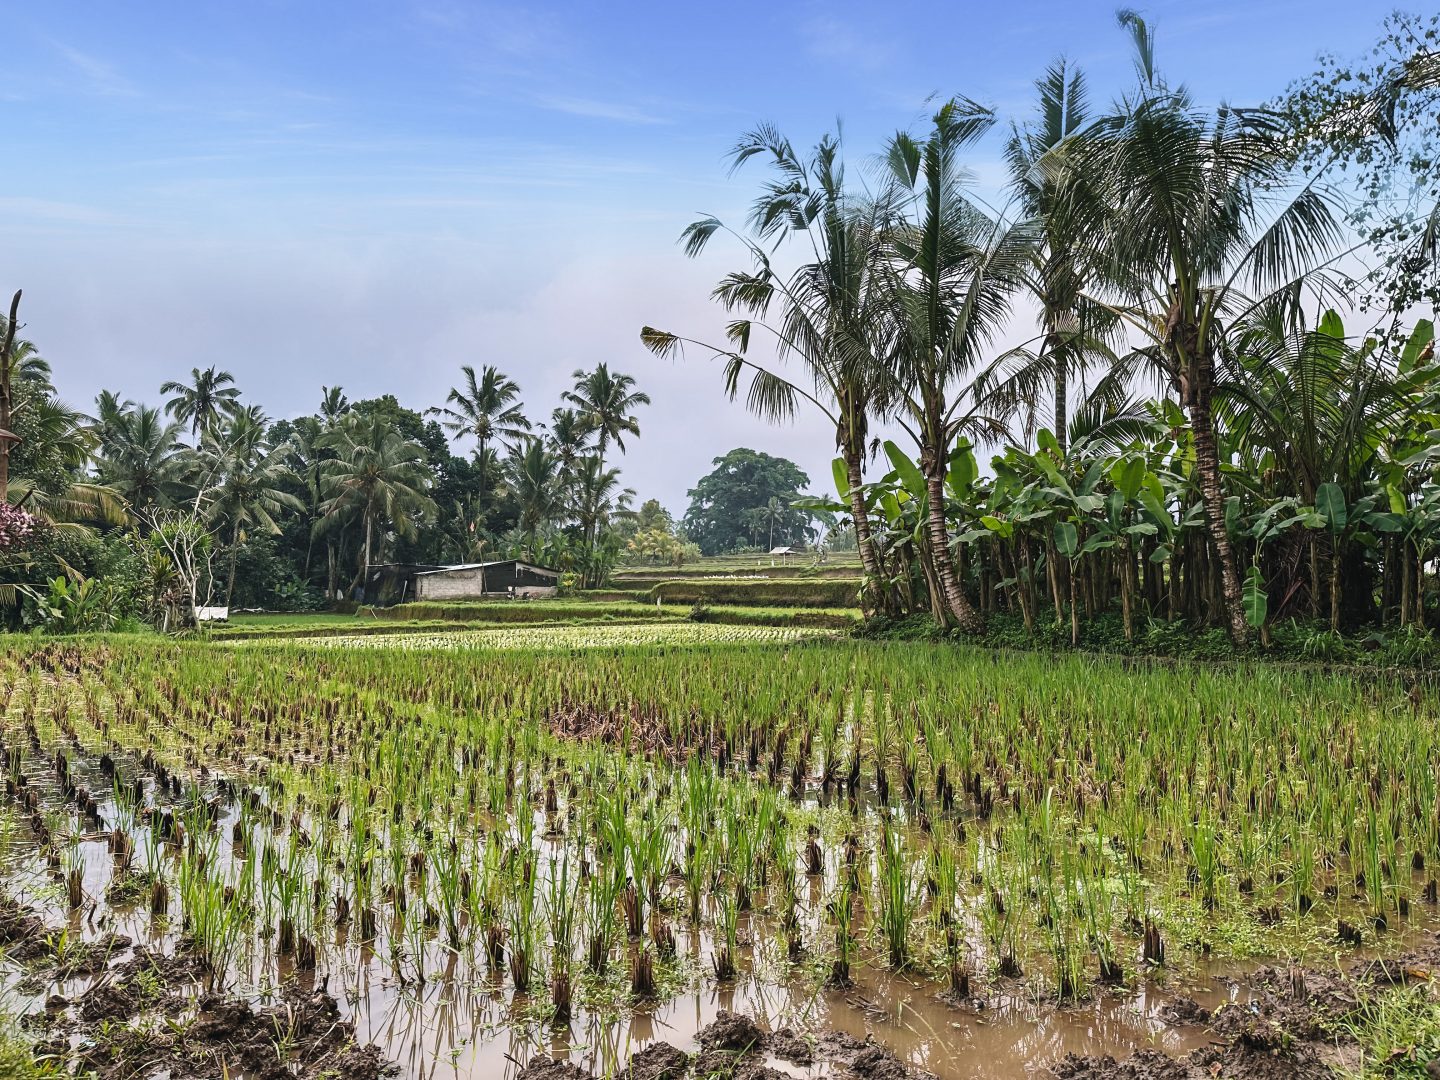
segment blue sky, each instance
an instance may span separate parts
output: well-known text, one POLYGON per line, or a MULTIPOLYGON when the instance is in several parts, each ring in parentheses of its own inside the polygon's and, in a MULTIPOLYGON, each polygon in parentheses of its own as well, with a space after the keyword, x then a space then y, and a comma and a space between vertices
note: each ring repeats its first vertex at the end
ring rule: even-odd
MULTIPOLYGON (((737 258, 723 247, 690 262, 674 243, 682 226, 702 212, 738 221, 758 173, 728 178, 724 154, 744 129, 768 120, 805 144, 841 119, 854 168, 898 127, 920 128, 933 100, 961 93, 1023 119, 1035 76, 1062 53, 1085 67, 1098 105, 1129 81, 1128 45, 1107 3, 990 3, 478 4, 457 0, 209 3, 6 3, 7 77, 1 90, 6 183, 0 189, 0 292, 23 286, 25 332, 51 361, 64 396, 84 407, 102 386, 153 403, 160 382, 212 363, 233 371, 243 390, 276 417, 314 410, 322 385, 343 385, 352 398, 392 391, 413 408, 440 402, 462 364, 495 363, 522 384, 532 416, 548 415, 574 369, 604 360, 635 375, 655 400, 624 466, 627 484, 683 512, 686 490, 724 450, 743 444, 796 458, 820 486, 828 475, 829 439, 816 423, 769 429, 719 397, 719 371, 700 362, 661 363, 637 345, 642 323, 704 337, 721 325, 706 293, 737 258)), ((1389 4, 1338 1, 1168 2, 1137 5, 1158 31, 1160 66, 1206 101, 1258 102, 1278 92, 1322 51, 1356 54, 1372 43, 1389 4)), ((973 165, 982 186, 999 177, 995 148, 980 148, 973 165)))

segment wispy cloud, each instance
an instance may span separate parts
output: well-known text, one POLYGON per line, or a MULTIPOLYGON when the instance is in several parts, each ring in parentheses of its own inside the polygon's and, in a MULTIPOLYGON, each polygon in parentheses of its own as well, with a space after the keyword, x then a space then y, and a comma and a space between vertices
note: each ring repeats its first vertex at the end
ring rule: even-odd
POLYGON ((894 42, 863 28, 823 14, 807 20, 800 26, 801 39, 807 51, 815 58, 868 70, 874 70, 889 66, 896 58, 898 50, 894 42))
POLYGON ((60 42, 54 42, 55 49, 87 83, 89 91, 105 96, 137 96, 139 92, 131 81, 119 73, 113 65, 90 54, 60 42))
POLYGON ((538 98, 536 103, 543 108, 573 115, 633 124, 663 124, 672 122, 665 118, 628 104, 584 98, 546 95, 538 98))
POLYGON ((88 226, 115 225, 124 224, 126 220, 100 207, 76 203, 22 196, 0 196, 0 220, 7 221, 10 226, 21 224, 83 225, 88 226))

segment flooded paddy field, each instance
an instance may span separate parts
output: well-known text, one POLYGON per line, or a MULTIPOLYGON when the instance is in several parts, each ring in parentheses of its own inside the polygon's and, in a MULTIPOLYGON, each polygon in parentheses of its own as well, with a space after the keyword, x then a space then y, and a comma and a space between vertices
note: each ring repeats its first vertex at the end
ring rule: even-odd
POLYGON ((1435 956, 1437 804, 1433 691, 1393 681, 1263 669, 1150 669, 1079 659, 1003 656, 942 646, 845 642, 801 635, 659 637, 662 627, 555 630, 364 643, 57 642, 13 645, 0 659, 0 1001, 17 1037, 58 1068, 96 1076, 710 1077, 1124 1077, 1424 1075, 1435 956))

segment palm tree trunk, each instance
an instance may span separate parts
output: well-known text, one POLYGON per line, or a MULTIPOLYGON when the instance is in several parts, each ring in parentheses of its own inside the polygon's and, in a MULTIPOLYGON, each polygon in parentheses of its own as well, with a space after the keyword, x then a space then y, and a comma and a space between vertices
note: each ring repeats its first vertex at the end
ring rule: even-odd
POLYGON ((1194 385, 1189 409, 1196 456, 1196 470, 1205 513, 1207 527, 1220 572, 1223 607, 1232 641, 1239 647, 1248 642, 1249 628, 1244 615, 1242 591, 1233 551, 1226 531, 1224 505, 1217 443, 1210 406, 1208 380, 1209 374, 1208 365, 1202 365, 1194 385))
POLYGON ((926 452, 921 463, 926 466, 927 514, 927 532, 931 556, 948 617, 967 633, 976 633, 983 629, 983 624, 967 597, 958 578, 949 547, 949 540, 944 511, 943 462, 936 453, 926 452))
POLYGON ((844 451, 851 510, 864 579, 861 591, 862 612, 867 618, 881 610, 889 613, 888 591, 883 584, 883 576, 875 550, 863 489, 863 472, 859 448, 846 445, 844 451))
POLYGON ((233 529, 229 562, 226 595, 226 606, 229 607, 232 601, 237 568, 239 527, 238 522, 233 529))
POLYGON ((1331 542, 1329 585, 1330 596, 1329 601, 1329 617, 1330 629, 1332 633, 1338 633, 1340 626, 1341 587, 1340 583, 1341 561, 1341 549, 1340 538, 1332 535, 1331 542))
POLYGON ((1053 431, 1062 457, 1068 450, 1068 365, 1064 350, 1059 344, 1057 336, 1052 334, 1048 343, 1054 363, 1054 376, 1053 380, 1054 396, 1053 431))

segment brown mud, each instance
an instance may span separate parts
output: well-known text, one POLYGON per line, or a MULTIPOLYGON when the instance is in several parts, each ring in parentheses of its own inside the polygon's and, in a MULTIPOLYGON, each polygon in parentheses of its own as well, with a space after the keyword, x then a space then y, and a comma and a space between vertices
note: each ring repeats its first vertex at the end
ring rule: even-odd
POLYGON ((343 1018, 333 996, 289 983, 267 1004, 199 990, 204 978, 198 963, 183 953, 165 955, 118 935, 66 949, 64 928, 47 926, 40 917, 11 898, 0 895, 0 939, 6 959, 26 962, 34 987, 78 985, 71 998, 54 992, 45 999, 43 1008, 22 1018, 22 1027, 40 1057, 64 1063, 67 1071, 99 1080, 117 1080, 145 1076, 185 1077, 194 1080, 293 1080, 296 1076, 330 1080, 378 1080, 395 1072, 378 1046, 357 1044, 353 1024, 343 1018))
MULTIPOLYGON (((1346 1025, 1379 997, 1406 983, 1428 982, 1440 968, 1440 938, 1431 932, 1418 947, 1389 959, 1352 961, 1345 970, 1323 971, 1308 967, 1263 966, 1232 986, 1231 994, 1213 1010, 1190 998, 1179 998, 1160 1011, 1167 1024, 1202 1030, 1214 1038, 1210 1044, 1176 1057, 1154 1049, 1141 1049, 1129 1057, 1069 1055, 1049 1070, 1060 1080, 1198 1080, 1223 1077, 1239 1080, 1320 1080, 1359 1070, 1361 1049, 1346 1025)), ((1407 1060, 1386 1063, 1393 1069, 1426 1069, 1426 1075, 1440 1076, 1440 1058, 1407 1060)), ((1411 1047, 1411 1056, 1423 1051, 1411 1047)))

